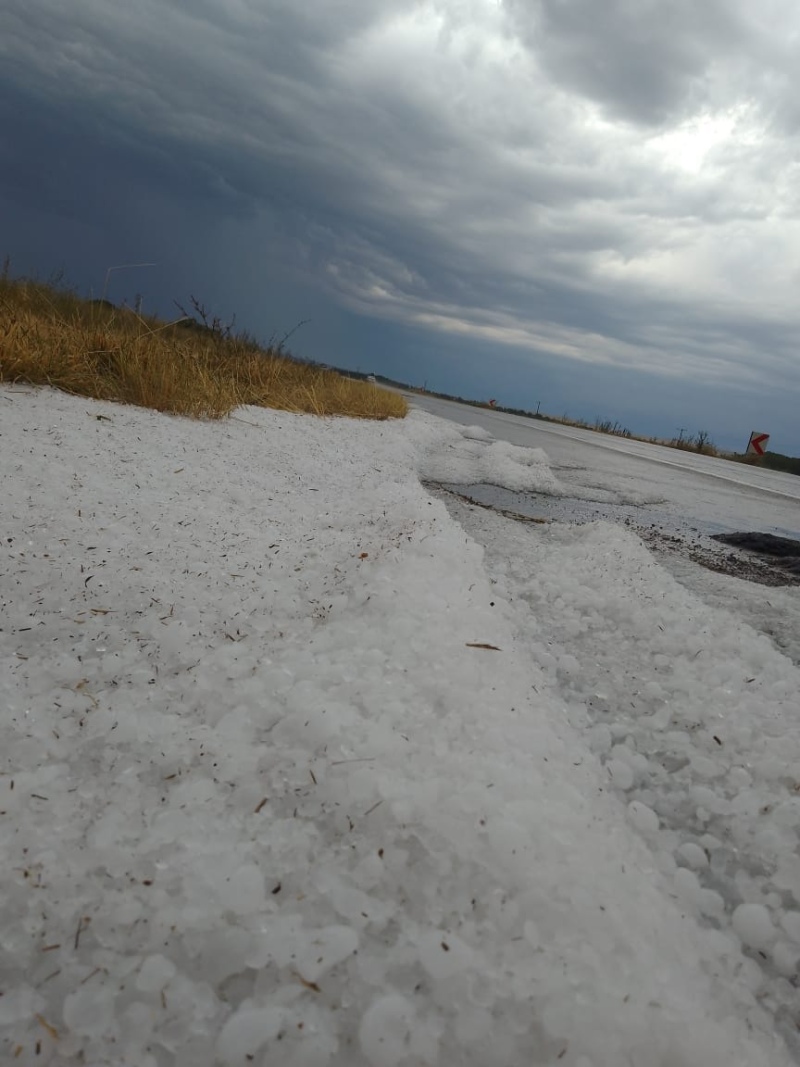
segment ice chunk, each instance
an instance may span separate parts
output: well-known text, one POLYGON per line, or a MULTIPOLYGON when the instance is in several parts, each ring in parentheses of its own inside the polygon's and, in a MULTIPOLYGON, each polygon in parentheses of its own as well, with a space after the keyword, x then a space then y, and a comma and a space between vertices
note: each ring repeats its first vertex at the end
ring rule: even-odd
POLYGON ((651 808, 639 801, 633 800, 628 806, 628 812, 630 820, 637 830, 645 836, 652 836, 659 830, 659 819, 657 815, 651 808))
POLYGON ((473 954, 471 949, 459 937, 439 931, 433 931, 420 938, 419 945, 420 961, 430 976, 437 981, 446 979, 462 972, 471 965, 473 954))
POLYGON ((580 664, 576 657, 570 653, 564 653, 558 657, 558 669, 562 676, 569 677, 577 676, 580 672, 580 664))
POLYGON ((254 913, 262 906, 265 898, 264 878, 260 870, 253 864, 243 866, 234 873, 226 887, 222 889, 220 894, 225 907, 235 913, 243 915, 254 913))
POLYGON ((612 745, 612 737, 611 732, 608 726, 602 723, 594 726, 587 732, 587 737, 590 748, 593 752, 601 755, 609 751, 612 745))
POLYGON ((711 917, 719 919, 725 914, 725 903, 723 897, 715 891, 710 889, 702 889, 698 899, 699 907, 702 914, 711 917))
POLYGON ((202 954, 202 962, 208 976, 214 982, 220 982, 231 975, 241 972, 247 967, 263 966, 268 961, 268 955, 262 960, 258 956, 262 935, 237 927, 227 927, 210 933, 204 944, 202 954))
POLYGON ((773 877, 773 883, 780 889, 785 889, 792 893, 796 901, 800 902, 800 857, 792 854, 781 857, 773 877))
POLYGON ((761 904, 753 903, 743 903, 736 908, 732 916, 732 924, 735 931, 746 946, 757 950, 766 948, 775 940, 776 934, 768 909, 761 904))
POLYGON ((626 791, 632 788, 635 780, 634 771, 629 765, 621 760, 615 759, 611 759, 606 764, 606 768, 611 778, 613 784, 622 791, 626 791))
POLYGON ((143 992, 157 992, 163 989, 164 987, 176 973, 176 965, 162 955, 152 955, 145 960, 136 979, 136 987, 143 992))
POLYGON ((492 1033, 493 1021, 491 1015, 484 1009, 473 1004, 467 1009, 462 1010, 456 1019, 455 1030, 457 1040, 466 1045, 487 1037, 492 1033))
POLYGON ((297 946, 296 963, 305 980, 316 981, 324 974, 357 951, 359 940, 357 932, 353 928, 343 925, 334 925, 318 930, 305 931, 297 946))
POLYGON ((486 442, 490 442, 494 440, 493 435, 487 430, 477 425, 464 426, 460 430, 461 434, 465 439, 486 442))
POLYGON ((363 1016, 359 1031, 359 1037, 361 1048, 371 1067, 396 1067, 407 1058, 412 1034, 415 1026, 415 1012, 411 1003, 404 997, 398 994, 391 994, 375 999, 363 1016))
POLYGON ((781 918, 781 923, 785 931, 791 940, 800 945, 800 912, 794 911, 786 911, 781 918))
POLYGON ((708 857, 705 851, 698 845, 692 842, 684 842, 677 850, 677 855, 681 859, 689 866, 696 870, 702 869, 708 867, 708 857))
POLYGON ((692 871, 685 867, 679 867, 675 872, 674 879, 675 885, 680 895, 690 906, 699 910, 702 890, 696 874, 692 871))
POLYGON ((773 814, 773 818, 779 826, 787 828, 795 828, 800 822, 800 798, 793 797, 777 807, 773 814))
POLYGON ((728 781, 731 787, 737 791, 748 787, 752 781, 752 777, 744 767, 737 766, 730 769, 728 776, 728 781))
POLYGON ((797 946, 786 942, 782 941, 775 944, 772 951, 773 961, 778 972, 786 977, 791 977, 797 974, 798 970, 798 960, 800 956, 800 950, 797 946))
POLYGON ((243 1006, 227 1021, 221 1030, 217 1044, 217 1055, 224 1067, 245 1067, 267 1041, 277 1036, 281 1029, 285 1016, 284 1010, 278 1006, 264 1007, 243 1006))
POLYGON ((68 1028, 75 1033, 91 1037, 100 1037, 113 1022, 114 1012, 114 997, 112 992, 105 987, 88 985, 79 988, 65 998, 63 1009, 63 1018, 68 1028))
POLYGON ((266 921, 258 937, 259 956, 265 961, 270 958, 279 965, 284 966, 294 961, 302 936, 302 917, 294 914, 276 916, 266 921))
POLYGON ((27 1019, 44 1010, 45 1002, 41 995, 26 986, 15 990, 7 990, 0 998, 0 1026, 5 1026, 27 1019))
POLYGON ((716 793, 713 789, 703 786, 693 786, 690 792, 694 802, 698 805, 698 809, 713 814, 724 814, 729 806, 725 800, 716 793))
POLYGON ((691 757, 691 765, 693 770, 700 778, 707 779, 718 777, 725 773, 725 768, 715 761, 699 754, 693 754, 691 757))

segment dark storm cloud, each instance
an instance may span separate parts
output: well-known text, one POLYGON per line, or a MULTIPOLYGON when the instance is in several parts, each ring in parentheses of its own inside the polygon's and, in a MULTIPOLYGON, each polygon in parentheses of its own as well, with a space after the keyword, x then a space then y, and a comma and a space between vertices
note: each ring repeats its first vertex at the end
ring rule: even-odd
POLYGON ((800 202, 792 83, 797 77, 786 42, 798 18, 788 0, 591 3, 587 0, 441 0, 426 2, 227 0, 122 3, 117 0, 7 0, 0 12, 0 117, 7 135, 0 150, 2 210, 48 213, 103 230, 120 245, 136 236, 155 248, 170 231, 193 250, 204 238, 209 261, 225 252, 218 283, 245 288, 253 272, 283 273, 337 305, 384 323, 405 323, 446 340, 471 337, 518 360, 528 353, 709 383, 749 387, 757 374, 799 388, 794 350, 800 202))
POLYGON ((554 83, 577 92, 614 115, 639 123, 658 125, 687 109, 708 71, 720 58, 737 51, 747 42, 750 30, 739 6, 726 0, 669 0, 605 0, 601 5, 592 0, 505 0, 523 36, 554 83))

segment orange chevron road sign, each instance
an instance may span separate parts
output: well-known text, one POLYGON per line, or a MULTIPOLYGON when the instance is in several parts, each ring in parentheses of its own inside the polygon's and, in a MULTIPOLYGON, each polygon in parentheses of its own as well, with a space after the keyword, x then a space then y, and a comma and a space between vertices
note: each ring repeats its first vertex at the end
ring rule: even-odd
POLYGON ((769 438, 769 434, 756 432, 751 433, 747 449, 747 454, 754 454, 760 456, 764 455, 769 438))

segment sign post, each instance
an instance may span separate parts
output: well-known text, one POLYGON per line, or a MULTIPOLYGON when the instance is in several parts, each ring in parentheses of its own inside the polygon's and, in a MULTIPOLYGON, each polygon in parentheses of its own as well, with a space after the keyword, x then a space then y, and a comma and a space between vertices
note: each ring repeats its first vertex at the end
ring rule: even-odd
POLYGON ((746 454, 760 456, 765 454, 767 444, 769 440, 769 434, 753 431, 750 436, 749 442, 747 447, 746 454))

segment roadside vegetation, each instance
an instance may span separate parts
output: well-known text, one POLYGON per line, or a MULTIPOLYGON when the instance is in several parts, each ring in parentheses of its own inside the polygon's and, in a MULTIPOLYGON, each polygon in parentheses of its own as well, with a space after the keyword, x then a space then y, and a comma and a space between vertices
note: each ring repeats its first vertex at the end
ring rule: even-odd
POLYGON ((593 424, 583 420, 570 418, 566 415, 559 418, 545 415, 538 415, 544 420, 587 429, 598 432, 646 442, 716 457, 722 455, 711 440, 707 431, 701 430, 695 434, 686 436, 683 430, 677 438, 668 439, 634 434, 630 429, 610 420, 597 418, 593 424))
POLYGON ((104 300, 85 300, 60 284, 10 278, 7 265, 0 275, 0 381, 50 386, 72 394, 152 408, 160 411, 200 418, 221 418, 241 405, 254 405, 296 412, 375 419, 405 416, 408 407, 403 397, 373 385, 292 357, 280 343, 261 344, 210 316, 199 301, 191 299, 192 314, 183 311, 171 322, 140 314, 131 308, 115 306, 104 300))
POLYGON ((795 457, 768 451, 761 457, 750 455, 732 457, 751 465, 793 474, 800 475, 800 457, 795 457))

